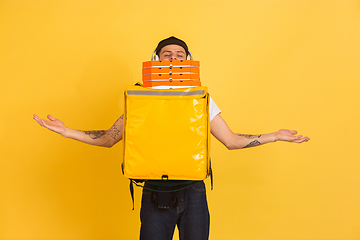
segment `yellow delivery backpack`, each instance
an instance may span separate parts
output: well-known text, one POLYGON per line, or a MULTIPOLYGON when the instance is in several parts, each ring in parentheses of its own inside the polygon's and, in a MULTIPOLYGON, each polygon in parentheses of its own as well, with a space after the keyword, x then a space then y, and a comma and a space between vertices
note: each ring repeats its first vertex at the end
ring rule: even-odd
POLYGON ((124 175, 130 179, 143 180, 202 180, 211 174, 210 157, 210 129, 209 106, 209 95, 206 87, 195 87, 164 90, 158 90, 145 88, 141 86, 128 86, 125 91, 125 106, 123 140, 124 148, 122 168, 124 175))
POLYGON ((130 190, 134 208, 134 193, 133 184, 151 190, 151 199, 161 208, 167 209, 176 202, 177 191, 190 187, 198 181, 210 176, 212 189, 212 174, 210 158, 210 130, 209 107, 209 95, 206 87, 201 87, 199 75, 199 62, 191 60, 176 60, 172 61, 152 61, 144 62, 142 72, 143 87, 139 84, 127 87, 125 91, 125 107, 123 136, 124 152, 122 167, 123 174, 130 179, 130 190), (156 195, 162 192, 172 192, 169 204, 158 203, 156 195), (138 183, 146 181, 147 185, 142 186, 138 183), (172 190, 159 190, 164 186, 172 190))

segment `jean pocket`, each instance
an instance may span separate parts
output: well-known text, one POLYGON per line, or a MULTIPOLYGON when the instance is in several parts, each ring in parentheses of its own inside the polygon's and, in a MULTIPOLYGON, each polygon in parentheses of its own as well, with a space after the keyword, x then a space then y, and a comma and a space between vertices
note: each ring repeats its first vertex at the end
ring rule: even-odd
POLYGON ((151 191, 149 185, 145 184, 143 188, 143 194, 148 195, 150 195, 152 191, 152 189, 151 191))
POLYGON ((196 183, 191 186, 191 190, 192 189, 198 192, 205 192, 206 190, 205 185, 203 181, 199 181, 201 182, 196 183))

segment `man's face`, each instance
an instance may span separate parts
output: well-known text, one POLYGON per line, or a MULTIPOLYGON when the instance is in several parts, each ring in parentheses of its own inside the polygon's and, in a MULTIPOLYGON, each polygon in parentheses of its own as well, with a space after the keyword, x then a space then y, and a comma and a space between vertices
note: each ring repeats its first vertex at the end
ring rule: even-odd
POLYGON ((163 47, 160 52, 159 55, 159 59, 160 61, 167 60, 186 60, 186 53, 184 48, 178 45, 168 45, 164 47, 163 47))

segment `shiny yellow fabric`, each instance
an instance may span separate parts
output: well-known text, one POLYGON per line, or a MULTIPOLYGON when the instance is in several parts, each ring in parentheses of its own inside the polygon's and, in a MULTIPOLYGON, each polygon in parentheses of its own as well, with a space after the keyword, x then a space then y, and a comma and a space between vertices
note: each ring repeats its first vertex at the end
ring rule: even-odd
POLYGON ((148 179, 157 180, 161 179, 166 175, 169 180, 200 180, 205 179, 209 172, 210 125, 209 114, 209 99, 206 87, 196 87, 180 89, 164 90, 158 90, 148 89, 138 86, 128 86, 125 91, 124 143, 124 149, 123 170, 126 177, 134 179, 148 179))

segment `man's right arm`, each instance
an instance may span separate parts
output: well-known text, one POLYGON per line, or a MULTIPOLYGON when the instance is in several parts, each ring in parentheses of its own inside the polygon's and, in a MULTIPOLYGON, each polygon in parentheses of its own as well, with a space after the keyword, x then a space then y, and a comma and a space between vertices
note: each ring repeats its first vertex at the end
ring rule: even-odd
POLYGON ((42 119, 36 115, 34 115, 34 119, 42 126, 63 136, 64 137, 69 138, 89 144, 98 146, 107 147, 111 147, 122 139, 123 129, 123 120, 124 114, 107 130, 101 130, 85 131, 77 130, 65 127, 62 121, 53 117, 50 115, 47 116, 49 120, 42 119))

